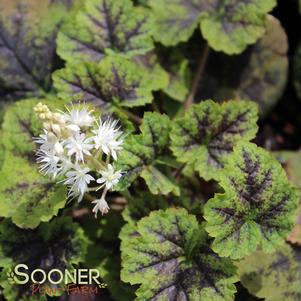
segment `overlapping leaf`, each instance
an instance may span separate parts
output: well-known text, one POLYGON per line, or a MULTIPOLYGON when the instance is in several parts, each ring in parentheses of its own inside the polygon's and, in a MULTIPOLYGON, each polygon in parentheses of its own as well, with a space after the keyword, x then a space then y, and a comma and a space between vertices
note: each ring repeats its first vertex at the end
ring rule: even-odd
POLYGON ((172 51, 168 48, 168 52, 161 51, 160 55, 165 58, 161 63, 163 68, 167 72, 168 76, 168 85, 165 86, 163 90, 169 97, 178 101, 183 102, 187 96, 189 88, 191 85, 191 72, 189 68, 189 60, 185 58, 181 52, 176 49, 172 51))
POLYGON ((165 211, 154 211, 148 216, 138 222, 136 230, 132 234, 127 226, 120 236, 122 241, 122 280, 135 284, 142 284, 136 292, 137 298, 134 300, 157 300, 180 301, 189 300, 194 301, 205 300, 233 300, 235 291, 235 269, 230 260, 218 257, 210 248, 210 243, 202 226, 198 224, 196 219, 193 215, 189 215, 185 209, 169 209, 165 211))
POLYGON ((139 67, 145 70, 149 77, 149 82, 153 84, 153 89, 156 90, 164 89, 168 87, 170 81, 170 77, 168 73, 163 69, 159 63, 159 60, 157 55, 153 52, 149 52, 143 55, 135 56, 134 61, 139 67))
MULTIPOLYGON (((71 218, 65 217, 58 218, 49 223, 44 223, 34 230, 26 230, 18 228, 8 219, 2 222, 0 226, 0 266, 3 267, 5 272, 9 269, 13 269, 18 263, 26 264, 29 268, 29 273, 37 268, 43 269, 46 273, 52 269, 73 269, 73 265, 82 262, 87 249, 88 241, 85 237, 82 230, 78 225, 72 222, 71 218)), ((9 283, 4 272, 1 278, 1 285, 4 289, 4 294, 8 301, 23 300, 31 300, 31 296, 30 283, 22 285, 17 285, 9 283)), ((47 286, 54 286, 47 282, 47 286)))
POLYGON ((264 34, 265 30, 266 14, 272 10, 276 4, 276 0, 268 0, 264 1, 258 0, 249 0, 245 1, 235 0, 227 0, 222 2, 218 1, 219 5, 209 12, 208 17, 201 20, 201 28, 203 36, 207 39, 211 47, 216 50, 225 52, 228 54, 237 54, 242 52, 248 45, 253 44, 264 34))
POLYGON ((138 68, 136 64, 125 58, 117 56, 110 56, 98 63, 83 63, 76 65, 69 65, 64 69, 57 71, 53 76, 54 85, 58 91, 59 97, 67 102, 74 100, 82 100, 86 102, 91 102, 97 106, 103 106, 107 105, 131 107, 144 105, 151 102, 153 98, 152 90, 156 90, 157 84, 162 78, 157 78, 152 83, 145 70, 138 68))
POLYGON ((161 158, 168 154, 170 123, 169 118, 165 115, 161 115, 157 113, 145 113, 142 126, 141 127, 141 134, 128 136, 125 143, 124 148, 118 160, 118 168, 125 172, 121 180, 118 185, 118 190, 122 190, 130 186, 132 182, 140 176, 144 179, 152 194, 167 194, 172 193, 179 196, 180 191, 178 186, 165 174, 157 166, 161 158))
POLYGON ((69 23, 60 33, 58 37, 58 54, 67 61, 100 61, 108 50, 128 56, 132 56, 146 53, 153 48, 153 43, 151 38, 152 28, 151 14, 148 11, 137 7, 133 7, 132 1, 128 0, 87 0, 85 3, 85 9, 79 12, 75 20, 69 23))
POLYGON ((17 0, 0 0, 0 7, 0 93, 2 99, 12 99, 21 98, 28 95, 39 95, 50 89, 50 78, 53 67, 53 60, 55 56, 56 38, 58 28, 67 15, 67 5, 63 1, 55 3, 49 0, 42 1, 38 0, 29 0, 25 1, 17 0))
POLYGON ((212 237, 215 237, 212 247, 214 251, 223 256, 227 256, 235 259, 244 257, 254 251, 260 246, 264 251, 268 252, 272 251, 282 243, 284 242, 296 220, 297 207, 299 202, 299 194, 297 189, 291 184, 288 181, 284 171, 281 166, 269 153, 264 150, 259 148, 252 144, 240 143, 229 157, 227 166, 225 168, 225 174, 221 179, 220 184, 226 192, 218 194, 205 205, 205 214, 204 216, 208 223, 206 229, 212 237))
POLYGON ((238 263, 238 271, 242 283, 249 291, 251 293, 260 298, 263 298, 267 301, 281 301, 285 300, 290 301, 298 301, 301 297, 301 289, 300 285, 301 281, 301 256, 300 249, 295 249, 286 243, 276 252, 272 254, 266 254, 259 251, 238 263))
POLYGON ((195 105, 186 113, 184 117, 178 118, 173 126, 171 134, 172 145, 171 147, 174 154, 180 162, 194 165, 194 167, 204 179, 218 179, 223 173, 223 168, 229 154, 233 151, 233 147, 240 141, 248 141, 255 137, 257 130, 256 122, 257 120, 257 109, 255 104, 251 102, 238 102, 232 101, 226 102, 220 105, 210 100, 207 100, 195 105))
POLYGON ((168 202, 161 196, 153 195, 149 193, 144 193, 139 196, 139 197, 134 198, 130 198, 128 206, 125 209, 122 214, 125 221, 129 223, 134 223, 134 224, 140 220, 142 218, 149 215, 151 211, 162 209, 166 209, 170 206, 168 206, 168 202))
POLYGON ((199 23, 201 16, 206 15, 206 12, 215 8, 217 1, 210 1, 204 0, 200 1, 194 0, 151 0, 147 2, 152 7, 156 20, 157 29, 154 34, 155 35, 155 39, 161 42, 165 45, 175 45, 180 42, 188 40, 199 23))
MULTIPOLYGON (((35 228, 42 221, 49 221, 53 216, 57 214, 59 209, 65 206, 66 198, 66 193, 65 189, 62 185, 58 185, 39 173, 34 151, 36 146, 32 138, 39 135, 41 130, 41 125, 34 113, 33 107, 40 100, 30 99, 15 104, 6 112, 3 125, 3 142, 5 149, 4 161, 0 175, 0 215, 4 217, 12 217, 13 222, 23 228, 35 228)), ((50 104, 57 109, 59 104, 57 101, 52 100, 50 104)))
POLYGON ((150 0, 149 3, 152 8, 156 17, 157 29, 155 33, 155 38, 159 41, 166 45, 174 45, 182 41, 187 41, 199 23, 203 35, 213 49, 231 54, 236 54, 240 53, 249 45, 255 43, 258 38, 264 34, 265 27, 266 15, 276 4, 276 0, 269 0, 265 1, 257 0, 246 1, 230 0, 223 1, 213 0, 204 0, 200 1, 192 0, 150 0))

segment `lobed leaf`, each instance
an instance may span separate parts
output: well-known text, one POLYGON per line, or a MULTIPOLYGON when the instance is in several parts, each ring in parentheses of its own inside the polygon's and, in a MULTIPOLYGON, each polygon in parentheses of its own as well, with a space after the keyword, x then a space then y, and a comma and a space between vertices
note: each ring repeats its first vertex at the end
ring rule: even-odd
POLYGON ((260 298, 265 298, 266 301, 280 301, 284 300, 291 301, 298 301, 301 297, 301 290, 300 286, 301 276, 301 256, 300 249, 294 248, 287 244, 285 244, 273 254, 266 254, 260 251, 258 251, 238 263, 238 272, 242 283, 249 291, 251 293, 260 298))
POLYGON ((128 107, 141 106, 152 101, 153 97, 152 92, 157 85, 156 81, 150 83, 149 77, 145 71, 138 68, 136 64, 125 58, 117 56, 108 56, 99 63, 83 63, 75 65, 67 65, 67 67, 54 73, 53 79, 54 85, 58 92, 58 96, 63 100, 67 102, 71 100, 83 100, 86 102, 91 102, 97 106, 109 106, 107 105, 128 107))
POLYGON ((216 1, 200 0, 202 1, 194 0, 149 0, 148 3, 153 10, 157 27, 154 36, 156 40, 167 46, 173 46, 181 42, 187 41, 199 23, 200 17, 207 14, 207 11, 211 10, 216 6, 216 1))
POLYGON ((167 201, 161 196, 156 195, 152 195, 152 194, 147 192, 142 194, 135 198, 130 198, 128 206, 123 210, 122 215, 125 221, 129 223, 134 223, 134 224, 140 220, 142 218, 149 215, 152 211, 162 209, 166 209, 169 207, 167 201))
POLYGON ((266 14, 273 9, 276 4, 276 0, 266 0, 268 1, 254 0, 247 1, 229 0, 222 1, 214 0, 203 0, 199 1, 193 0, 150 0, 149 3, 153 10, 156 18, 157 29, 155 32, 155 39, 168 46, 176 45, 180 42, 187 41, 192 34, 194 30, 199 24, 204 37, 212 48, 217 51, 222 51, 228 54, 237 54, 242 52, 248 45, 253 44, 264 34, 265 28, 266 14))
POLYGON ((254 138, 257 131, 256 120, 257 122, 257 109, 255 104, 250 102, 238 102, 232 101, 226 102, 220 105, 210 100, 206 100, 188 110, 184 117, 177 118, 173 125, 171 133, 171 139, 172 141, 171 148, 178 161, 193 165, 194 169, 206 180, 213 179, 218 179, 222 176, 224 165, 227 160, 228 155, 232 153, 234 146, 240 141, 248 141, 254 138))
POLYGON ((159 58, 157 56, 154 52, 149 52, 145 54, 137 56, 134 57, 133 60, 136 64, 148 74, 149 78, 149 82, 152 83, 154 91, 155 90, 159 90, 164 89, 168 86, 169 82, 169 76, 167 72, 161 66, 159 62, 159 58))
POLYGON ((62 58, 68 62, 87 61, 100 61, 106 53, 110 51, 132 57, 137 55, 146 53, 154 47, 151 37, 152 29, 152 21, 149 12, 145 9, 138 7, 133 7, 132 1, 128 0, 122 0, 118 1, 110 0, 87 0, 85 3, 85 8, 77 14, 76 18, 68 23, 58 35, 58 53, 62 58))
POLYGON ((162 66, 166 71, 168 75, 168 85, 165 86, 163 90, 168 96, 180 102, 184 102, 184 101, 188 94, 192 76, 191 71, 189 67, 189 60, 184 57, 179 51, 175 50, 167 53, 162 52, 160 56, 164 57, 164 61, 162 61, 162 66))
POLYGON ((259 0, 246 0, 242 1, 238 0, 225 0, 224 2, 216 1, 216 6, 208 13, 208 17, 202 19, 200 25, 204 37, 212 48, 217 51, 222 51, 228 54, 238 54, 245 50, 247 46, 255 43, 265 32, 266 18, 266 14, 272 10, 276 5, 276 0, 270 0, 263 1, 259 0))
POLYGON ((230 260, 221 258, 211 251, 209 242, 203 227, 197 223, 196 217, 189 215, 185 209, 169 209, 165 210, 154 211, 148 216, 139 221, 135 230, 131 232, 131 228, 127 226, 122 231, 120 235, 122 242, 121 246, 122 254, 122 268, 121 276, 122 280, 135 284, 142 284, 136 292, 137 298, 134 300, 166 300, 173 301, 190 300, 194 301, 201 300, 233 300, 235 291, 235 269, 230 260))
POLYGON ((206 229, 210 235, 215 238, 211 248, 221 256, 226 256, 235 259, 241 258, 250 254, 259 247, 266 252, 274 251, 286 238, 290 232, 295 222, 299 197, 298 190, 291 184, 288 181, 284 171, 281 166, 269 153, 264 150, 259 148, 252 144, 240 143, 236 147, 234 152, 229 156, 224 175, 220 180, 220 184, 226 192, 218 194, 205 205, 204 217, 208 222, 206 229))
POLYGON ((156 160, 158 160, 165 155, 169 144, 170 121, 168 116, 157 113, 152 113, 148 112, 144 114, 143 124, 140 126, 141 134, 137 135, 131 135, 126 139, 123 151, 122 151, 118 160, 118 168, 125 172, 125 174, 121 179, 117 186, 117 190, 123 190, 128 187, 140 176, 144 179, 151 193, 156 194, 167 194, 172 193, 176 195, 180 194, 179 187, 166 175, 156 166, 156 160))
MULTIPOLYGON (((11 217, 14 223, 23 228, 34 228, 38 226, 41 221, 49 221, 53 216, 57 214, 59 209, 64 207, 66 200, 66 191, 64 187, 55 183, 39 173, 35 155, 35 144, 32 138, 39 135, 41 129, 41 125, 32 108, 40 101, 36 99, 28 99, 17 103, 11 106, 7 111, 4 118, 3 129, 3 142, 5 149, 4 160, 0 176, 0 215, 4 217, 11 217)), ((58 108, 58 102, 52 101, 50 106, 58 108)))
MULTIPOLYGON (((71 218, 66 217, 56 219, 49 223, 42 223, 36 230, 26 230, 18 228, 8 219, 4 220, 0 225, 0 257, 4 259, 0 261, 0 266, 4 268, 4 272, 20 263, 25 264, 29 267, 29 273, 39 267, 47 273, 52 269, 68 269, 72 270, 73 266, 82 262, 87 250, 87 246, 89 242, 85 236, 82 230, 77 224, 73 223, 71 218)), ((30 283, 23 285, 18 285, 12 284, 7 281, 7 277, 2 277, 1 285, 4 289, 4 295, 8 301, 23 300, 32 300, 31 291, 29 287, 30 283)), ((47 286, 54 287, 49 282, 47 286)))
POLYGON ((48 0, 41 1, 37 0, 29 0, 25 1, 17 0, 0 0, 0 7, 0 93, 3 99, 7 100, 14 99, 19 99, 26 96, 36 96, 41 95, 50 90, 51 86, 51 73, 54 66, 53 62, 55 57, 56 39, 58 29, 65 18, 66 20, 68 7, 66 1, 56 2, 48 0))

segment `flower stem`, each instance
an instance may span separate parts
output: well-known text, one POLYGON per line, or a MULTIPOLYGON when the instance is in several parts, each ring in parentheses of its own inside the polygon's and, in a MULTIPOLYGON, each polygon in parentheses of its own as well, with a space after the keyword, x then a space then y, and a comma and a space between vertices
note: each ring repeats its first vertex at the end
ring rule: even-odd
POLYGON ((203 50, 199 60, 198 65, 192 84, 189 94, 188 94, 184 103, 184 113, 193 103, 193 101, 198 88, 199 82, 202 78, 206 65, 208 58, 210 50, 209 45, 206 43, 203 50))

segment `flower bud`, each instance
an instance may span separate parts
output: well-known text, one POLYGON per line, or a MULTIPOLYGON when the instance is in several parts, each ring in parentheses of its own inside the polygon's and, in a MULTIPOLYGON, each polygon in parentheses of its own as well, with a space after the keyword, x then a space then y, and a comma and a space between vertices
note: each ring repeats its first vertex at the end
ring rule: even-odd
POLYGON ((52 124, 51 127, 54 133, 58 135, 62 134, 61 133, 61 127, 57 124, 52 124))
POLYGON ((45 115, 47 119, 51 120, 53 115, 50 111, 45 114, 45 115))
POLYGON ((59 155, 62 155, 64 153, 64 149, 62 145, 58 142, 56 144, 55 142, 54 148, 55 152, 59 155))

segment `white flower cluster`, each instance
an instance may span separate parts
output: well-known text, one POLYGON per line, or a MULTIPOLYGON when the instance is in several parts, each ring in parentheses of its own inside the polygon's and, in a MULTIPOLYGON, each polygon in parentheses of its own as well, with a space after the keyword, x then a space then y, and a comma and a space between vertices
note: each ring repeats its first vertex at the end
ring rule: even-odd
POLYGON ((85 107, 67 109, 67 112, 53 112, 45 105, 40 103, 35 106, 34 110, 43 122, 44 133, 37 138, 34 138, 39 147, 37 154, 37 160, 40 165, 40 171, 46 175, 50 175, 54 178, 60 177, 63 178, 62 182, 69 187, 69 195, 73 198, 78 198, 79 203, 83 198, 84 194, 89 191, 103 189, 102 193, 100 198, 93 201, 95 205, 93 210, 96 218, 99 211, 103 214, 108 213, 109 207, 105 199, 106 194, 113 186, 117 184, 122 175, 121 171, 115 171, 111 163, 111 158, 116 161, 119 152, 121 151, 123 142, 122 133, 119 129, 117 121, 110 118, 104 121, 100 117, 98 121, 93 117, 92 112, 85 107), (87 186, 94 181, 97 186, 90 188, 87 186), (98 178, 94 178, 91 173, 98 175, 98 178))

